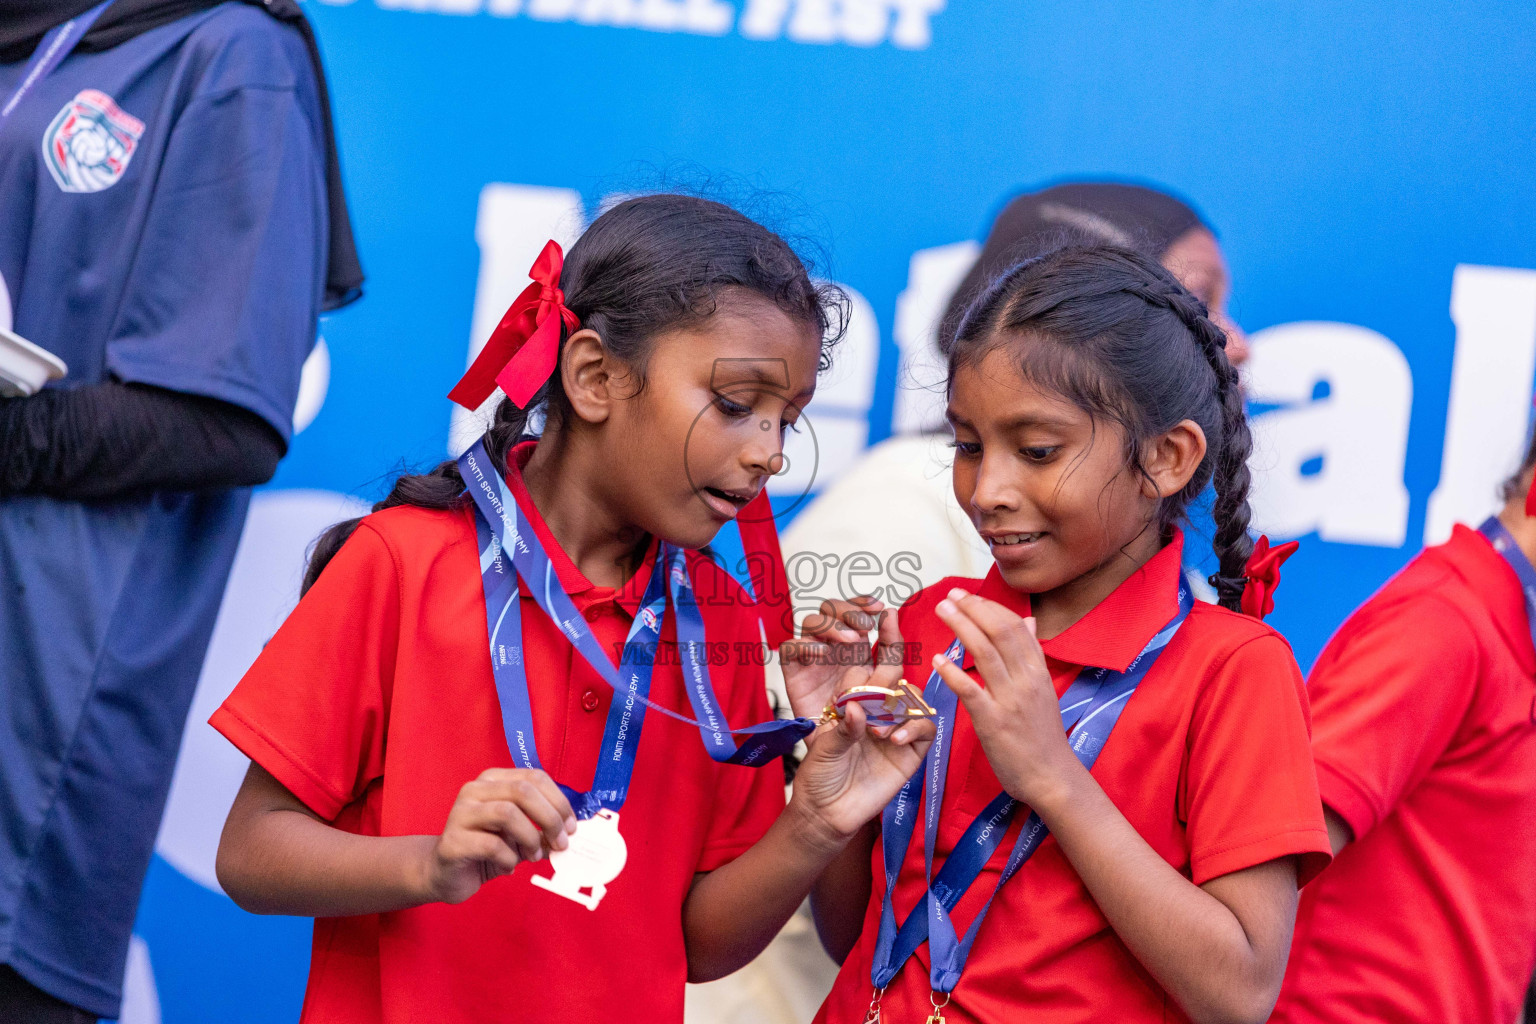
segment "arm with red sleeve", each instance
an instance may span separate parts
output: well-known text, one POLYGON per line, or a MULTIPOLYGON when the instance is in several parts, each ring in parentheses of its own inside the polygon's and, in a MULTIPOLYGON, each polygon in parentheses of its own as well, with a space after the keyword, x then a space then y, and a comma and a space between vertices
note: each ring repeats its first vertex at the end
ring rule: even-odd
POLYGON ((1211 652, 1189 723, 1184 787, 1192 877, 1186 877, 1143 838, 1073 753, 1060 730, 1056 691, 1030 624, 1010 611, 974 594, 948 600, 935 609, 975 656, 985 687, 940 657, 935 666, 967 708, 987 755, 1009 795, 1030 805, 1052 834, 1122 943, 1194 1021, 1266 1021, 1280 989, 1297 906, 1298 860, 1302 878, 1328 861, 1328 849, 1306 738, 1306 713, 1299 672, 1283 639, 1263 628, 1211 652))
POLYGON ((1413 599, 1365 606, 1347 621, 1314 665, 1308 688, 1313 718, 1312 746, 1323 804, 1348 830, 1342 841, 1358 839, 1389 815, 1401 797, 1418 783, 1448 746, 1471 701, 1477 676, 1477 649, 1465 639, 1471 631, 1458 608, 1432 594, 1418 593, 1413 599))
POLYGON ((1196 701, 1190 726, 1189 749, 1179 795, 1180 815, 1186 823, 1192 881, 1198 886, 1228 874, 1278 859, 1298 856, 1297 883, 1303 886, 1329 864, 1330 856, 1310 747, 1307 691, 1289 646, 1277 634, 1267 632, 1241 644, 1209 680, 1196 701))
POLYGON ((1278 995, 1294 923, 1298 886, 1328 863, 1329 853, 1307 739, 1306 703, 1300 673, 1283 640, 1268 632, 1239 645, 1207 681, 1193 711, 1179 805, 1187 826, 1191 876, 1186 879, 1145 843, 1097 786, 1083 786, 1060 807, 1035 805, 1121 940, 1193 1020, 1266 1020, 1278 995))
POLYGON ((236 688, 211 718, 211 724, 322 820, 331 820, 382 774, 388 705, 400 627, 399 585, 393 556, 384 538, 365 522, 359 525, 265 647, 236 688))
MULTIPOLYGON (((782 774, 773 767, 720 766, 722 776, 715 801, 715 813, 683 911, 691 983, 720 978, 745 965, 770 942, 801 903, 824 862, 836 852, 837 842, 795 803, 786 815, 782 774)), ((763 668, 752 659, 737 656, 734 661, 729 719, 738 725, 770 719, 763 668)), ((758 641, 758 624, 743 601, 733 636, 758 641)))
POLYGON ((226 823, 216 863, 220 882, 237 903, 249 910, 321 916, 377 911, 381 893, 385 904, 409 905, 416 880, 411 866, 423 837, 379 838, 347 834, 327 824, 382 774, 390 685, 400 623, 399 590, 394 560, 384 539, 364 523, 348 539, 210 722, 253 761, 251 769, 226 823))
POLYGON ((364 521, 336 555, 211 722, 254 761, 226 823, 217 858, 218 880, 240 906, 252 912, 327 917, 389 912, 433 902, 463 902, 489 880, 512 872, 521 861, 542 859, 549 850, 565 849, 577 822, 566 799, 545 771, 490 768, 460 789, 441 835, 361 836, 331 824, 381 774, 401 619, 397 562, 386 540, 364 521))

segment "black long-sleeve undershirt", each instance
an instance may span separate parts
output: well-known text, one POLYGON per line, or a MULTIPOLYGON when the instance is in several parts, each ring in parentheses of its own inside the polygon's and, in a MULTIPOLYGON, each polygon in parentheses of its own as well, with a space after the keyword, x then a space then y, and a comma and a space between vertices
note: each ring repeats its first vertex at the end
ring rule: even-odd
POLYGON ((259 415, 229 402, 155 387, 111 381, 77 388, 49 389, 27 398, 0 399, 0 495, 37 494, 76 500, 105 499, 158 490, 194 491, 259 485, 271 479, 286 448, 281 435, 259 415))

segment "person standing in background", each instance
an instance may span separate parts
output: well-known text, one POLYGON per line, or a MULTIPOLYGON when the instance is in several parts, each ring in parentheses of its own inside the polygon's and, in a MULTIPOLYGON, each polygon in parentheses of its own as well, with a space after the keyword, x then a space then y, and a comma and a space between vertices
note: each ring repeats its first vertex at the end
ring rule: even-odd
POLYGON ((1348 619, 1322 652, 1309 677, 1313 751, 1335 862, 1302 895, 1286 979, 1274 1016, 1276 1024, 1345 1024, 1392 1021, 1450 1024, 1511 1024, 1519 1018, 1536 957, 1536 608, 1536 503, 1531 492, 1536 443, 1534 438, 1520 469, 1503 487, 1504 507, 1475 530, 1458 524, 1447 542, 1422 552, 1348 619))
MULTIPOLYGON (((783 532, 783 549, 790 562, 805 554, 845 561, 856 552, 871 552, 882 567, 903 556, 924 586, 949 575, 980 577, 989 569, 993 559, 953 497, 949 474, 948 428, 942 419, 943 402, 937 382, 902 380, 898 386, 935 390, 934 410, 921 433, 891 438, 872 447, 861 460, 818 496, 783 532), (873 524, 861 510, 879 508, 883 515, 873 524)), ((1157 259, 1210 310, 1211 318, 1228 336, 1228 359, 1237 366, 1248 356, 1247 338, 1226 311, 1231 282, 1226 261, 1212 229, 1189 204, 1157 188, 1117 183, 1083 182, 1060 184, 1013 198, 998 215, 975 263, 957 287, 936 330, 936 347, 945 352, 967 307, 1000 271, 1065 239, 1132 247, 1157 259)), ((821 596, 848 599, 856 595, 831 593, 821 596)), ((899 604, 904 592, 887 603, 899 604)))
POLYGON ((312 31, 294 0, 220 4, 206 0, 120 0, 110 3, 0 1, 0 305, 6 327, 68 363, 67 378, 35 395, 0 402, 0 1020, 87 1021, 118 1015, 131 929, 186 717, 248 507, 250 487, 271 478, 290 438, 301 369, 315 340, 318 314, 358 298, 362 281, 341 186, 325 83, 312 31))

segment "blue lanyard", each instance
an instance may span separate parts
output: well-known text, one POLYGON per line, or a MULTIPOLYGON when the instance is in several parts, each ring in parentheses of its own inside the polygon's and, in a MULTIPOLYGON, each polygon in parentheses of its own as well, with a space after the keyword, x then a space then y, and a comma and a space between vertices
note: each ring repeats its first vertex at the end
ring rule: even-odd
POLYGON ((6 120, 28 92, 48 75, 70 53, 113 0, 102 1, 87 11, 50 29, 42 38, 27 65, 19 82, 0 110, 0 124, 6 120))
POLYGON ((1495 516, 1487 519, 1478 529, 1516 574, 1524 594, 1529 626, 1532 637, 1533 646, 1536 646, 1536 571, 1505 526, 1495 516))
MULTIPOLYGON (((1005 792, 993 799, 965 831, 935 878, 933 863, 958 699, 935 671, 928 680, 924 696, 938 711, 936 737, 925 759, 925 771, 914 774, 882 813, 882 845, 886 885, 871 976, 876 989, 884 989, 925 939, 931 947, 930 985, 935 992, 948 993, 957 985, 981 925, 1002 886, 1021 868, 1048 834, 1043 822, 1031 810, 991 894, 962 939, 948 916, 1000 846, 1021 805, 1005 792), (895 885, 913 835, 920 788, 925 784, 924 854, 927 889, 919 904, 898 928, 894 908, 895 885)), ((1073 750, 1083 766, 1091 769, 1127 703, 1193 607, 1193 596, 1181 577, 1178 586, 1178 613, 1153 637, 1123 673, 1100 668, 1082 671, 1059 700, 1059 710, 1073 750)), ((964 648, 956 639, 945 654, 957 666, 963 662, 964 648)))
MULTIPOLYGON (((611 701, 592 789, 585 794, 560 784, 579 819, 591 818, 599 809, 620 809, 626 798, 645 712, 644 699, 649 692, 660 621, 666 599, 662 573, 654 571, 624 645, 620 670, 624 678, 624 694, 611 701)), ((477 522, 493 672, 507 743, 515 763, 522 768, 541 769, 529 699, 517 577, 505 560, 497 539, 481 517, 477 522)))
POLYGON ((555 568, 526 517, 479 441, 459 459, 459 469, 478 511, 477 530, 492 665, 509 748, 520 767, 538 768, 518 602, 519 578, 535 601, 615 693, 605 730, 598 771, 590 794, 568 792, 579 817, 589 817, 601 808, 620 808, 626 794, 646 708, 697 727, 711 759, 725 764, 763 765, 781 756, 817 727, 810 719, 776 720, 734 730, 726 720, 710 680, 703 619, 688 576, 685 551, 660 543, 650 579, 621 656, 622 670, 615 666, 558 580, 555 568), (676 622, 677 644, 695 720, 648 700, 652 670, 669 595, 676 622), (733 733, 749 737, 738 747, 733 733))

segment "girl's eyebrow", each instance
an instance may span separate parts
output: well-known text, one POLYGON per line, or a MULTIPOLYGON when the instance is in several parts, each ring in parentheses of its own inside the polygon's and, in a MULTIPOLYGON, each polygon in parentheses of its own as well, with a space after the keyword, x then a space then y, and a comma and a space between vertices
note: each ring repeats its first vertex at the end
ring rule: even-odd
MULTIPOLYGON (((1040 427, 1062 429, 1071 426, 1070 421, 1032 413, 1027 413, 1002 420, 997 426, 1006 431, 1014 431, 1031 427, 1040 427)), ((946 410, 945 417, 953 426, 974 429, 974 425, 952 410, 946 410)))
POLYGON ((1069 421, 1045 415, 1026 413, 1001 421, 1000 426, 1005 430, 1017 430, 1032 427, 1056 428, 1058 429, 1070 426, 1069 421))
MULTIPOLYGON (((741 360, 742 365, 734 366, 729 368, 732 372, 724 375, 729 376, 739 375, 742 379, 723 381, 716 379, 712 380, 712 390, 725 391, 752 383, 762 384, 769 390, 781 395, 786 389, 786 383, 783 376, 775 374, 755 361, 741 360)), ((803 406, 813 397, 815 388, 812 386, 801 391, 788 400, 794 405, 803 406)))

